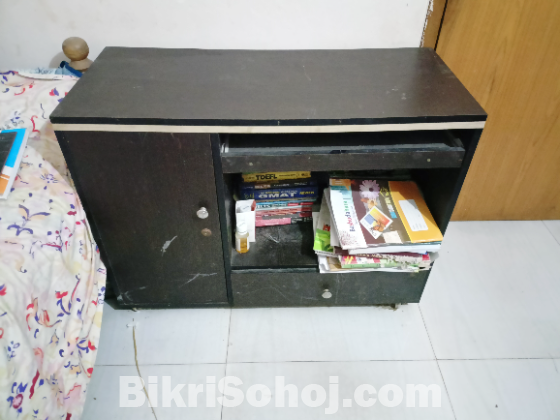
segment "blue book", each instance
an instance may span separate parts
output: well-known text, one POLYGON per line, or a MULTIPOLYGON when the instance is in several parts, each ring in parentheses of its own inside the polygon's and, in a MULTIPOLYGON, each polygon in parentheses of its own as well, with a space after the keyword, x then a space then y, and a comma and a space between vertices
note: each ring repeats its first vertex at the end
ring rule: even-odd
POLYGON ((272 201, 283 200, 306 199, 315 200, 318 196, 318 186, 310 186, 308 187, 284 188, 260 190, 244 190, 240 191, 240 199, 245 200, 250 199, 254 199, 258 201, 272 201))
POLYGON ((13 142, 9 153, 5 161, 3 168, 1 168, 0 181, 0 198, 3 199, 7 198, 18 172, 20 164, 24 154, 28 136, 30 131, 22 127, 17 129, 2 130, 2 133, 15 133, 15 138, 13 142))

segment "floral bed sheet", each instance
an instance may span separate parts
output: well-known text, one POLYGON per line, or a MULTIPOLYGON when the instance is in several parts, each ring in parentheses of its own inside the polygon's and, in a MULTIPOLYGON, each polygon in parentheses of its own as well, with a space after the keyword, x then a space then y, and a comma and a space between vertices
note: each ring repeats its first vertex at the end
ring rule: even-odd
POLYGON ((79 419, 82 413, 87 389, 93 371, 99 340, 105 289, 106 273, 90 231, 86 216, 75 191, 49 119, 50 114, 74 84, 75 80, 37 80, 20 77, 15 71, 0 72, 0 129, 27 127, 31 131, 23 160, 12 190, 7 200, 0 200, 0 345, 4 351, 0 355, 0 419, 79 419))

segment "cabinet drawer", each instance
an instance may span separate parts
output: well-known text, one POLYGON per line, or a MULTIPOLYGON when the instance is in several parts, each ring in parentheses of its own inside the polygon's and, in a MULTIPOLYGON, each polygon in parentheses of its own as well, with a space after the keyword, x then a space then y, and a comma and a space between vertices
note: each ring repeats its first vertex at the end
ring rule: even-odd
POLYGON ((309 306, 337 306, 374 305, 400 303, 415 303, 419 302, 430 271, 424 271, 417 273, 400 273, 374 272, 339 274, 321 274, 317 272, 300 270, 234 270, 231 275, 231 280, 233 296, 233 305, 237 307, 286 307, 309 306), (331 295, 325 294, 326 289, 331 295))

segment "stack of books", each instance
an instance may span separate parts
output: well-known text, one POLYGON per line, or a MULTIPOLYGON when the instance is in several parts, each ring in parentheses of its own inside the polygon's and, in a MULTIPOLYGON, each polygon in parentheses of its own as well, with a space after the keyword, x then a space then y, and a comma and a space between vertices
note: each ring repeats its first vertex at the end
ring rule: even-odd
POLYGON ((316 180, 311 177, 311 172, 293 172, 248 173, 242 174, 243 182, 239 186, 239 199, 244 200, 254 199, 256 203, 255 226, 259 227, 285 225, 301 222, 312 222, 312 209, 318 198, 319 192, 316 180))
POLYGON ((439 251, 443 237, 427 207, 418 187, 413 181, 395 181, 364 179, 348 179, 330 178, 329 187, 324 191, 315 234, 314 249, 319 259, 319 268, 322 273, 337 272, 384 271, 395 272, 416 272, 429 269, 433 260, 433 253, 439 251))

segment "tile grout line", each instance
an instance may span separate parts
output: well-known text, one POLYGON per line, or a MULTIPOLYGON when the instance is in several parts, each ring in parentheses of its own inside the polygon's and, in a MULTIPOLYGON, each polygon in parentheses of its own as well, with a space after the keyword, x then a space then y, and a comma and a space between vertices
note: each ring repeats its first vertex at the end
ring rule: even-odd
POLYGON ((438 367, 439 372, 447 394, 449 399, 451 409, 455 420, 457 420, 457 418, 449 391, 438 360, 428 329, 421 309, 420 304, 418 304, 418 309, 420 313, 426 333, 428 337, 432 350, 436 364, 438 367))
POLYGON ((545 227, 545 228, 550 234, 556 242, 560 245, 560 240, 558 240, 551 230, 550 230, 548 226, 545 222, 545 220, 541 220, 541 222, 545 227))
MULTIPOLYGON (((178 362, 174 363, 141 363, 138 365, 142 367, 145 366, 191 366, 212 365, 224 365, 224 362, 212 362, 190 363, 185 363, 178 362)), ((134 367, 136 364, 100 364, 96 363, 95 366, 102 367, 134 367)))
MULTIPOLYGON (((228 327, 228 331, 226 345, 226 357, 224 369, 224 377, 228 376, 227 375, 228 358, 229 352, 229 344, 230 346, 229 340, 230 342, 231 329, 233 310, 234 309, 230 308, 230 313, 228 327)), ((222 405, 220 413, 220 420, 222 420, 223 419, 223 415, 224 405, 222 405)))
MULTIPOLYGON (((359 360, 290 360, 268 361, 243 361, 231 362, 231 364, 269 364, 292 363, 352 363, 375 362, 430 362, 436 359, 361 359, 359 360)), ((560 356, 552 356, 550 357, 505 357, 483 358, 437 358, 438 361, 486 361, 509 360, 560 360, 560 356)), ((208 362, 204 363, 150 363, 140 364, 141 367, 146 366, 190 366, 213 365, 224 365, 227 363, 217 362, 208 362)), ((96 364, 97 367, 134 367, 134 364, 96 364)))
POLYGON ((289 360, 267 361, 245 361, 231 362, 227 364, 277 364, 300 363, 353 363, 376 362, 430 362, 434 360, 433 357, 429 359, 370 359, 348 360, 289 360))
POLYGON ((560 359, 560 357, 550 356, 552 357, 506 357, 484 358, 463 358, 445 359, 441 358, 437 360, 444 361, 486 361, 509 360, 556 360, 560 359))

